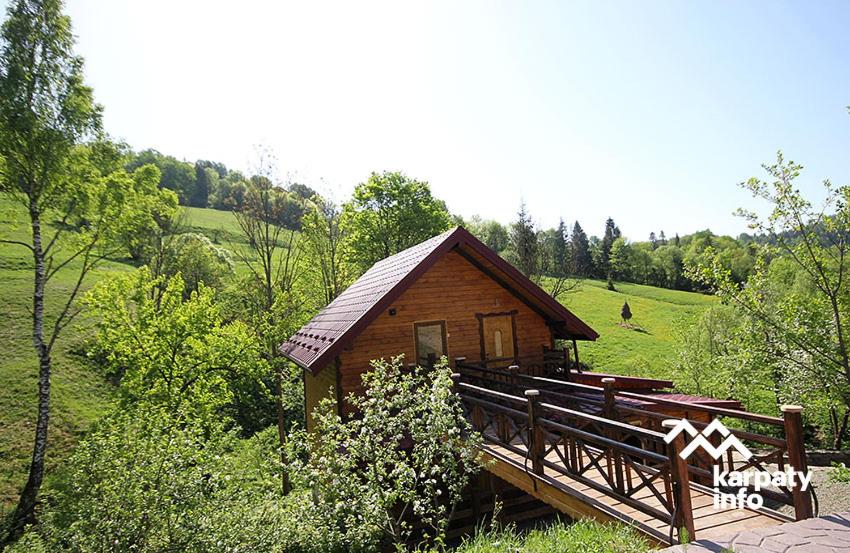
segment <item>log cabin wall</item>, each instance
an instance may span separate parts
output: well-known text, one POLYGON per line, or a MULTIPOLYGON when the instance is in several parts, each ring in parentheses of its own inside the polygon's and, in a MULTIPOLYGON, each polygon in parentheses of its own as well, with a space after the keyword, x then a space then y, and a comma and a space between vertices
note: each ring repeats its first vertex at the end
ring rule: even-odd
POLYGON ((387 359, 403 353, 407 364, 415 361, 414 322, 446 321, 448 358, 465 357, 471 362, 481 361, 480 323, 475 314, 504 313, 515 311, 517 353, 522 371, 533 373, 541 369, 543 362, 543 346, 552 347, 552 334, 543 317, 456 252, 449 252, 427 271, 355 339, 352 345, 340 354, 340 381, 342 395, 362 392, 361 374, 369 368, 370 360, 383 357, 387 359), (390 315, 391 308, 395 310, 395 315, 390 315))

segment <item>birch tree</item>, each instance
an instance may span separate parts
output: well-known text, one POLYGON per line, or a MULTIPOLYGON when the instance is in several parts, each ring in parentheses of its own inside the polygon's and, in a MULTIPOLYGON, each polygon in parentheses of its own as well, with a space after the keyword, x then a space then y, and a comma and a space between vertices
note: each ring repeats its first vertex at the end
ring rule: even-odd
POLYGON ((72 52, 74 42, 69 18, 63 14, 61 0, 18 0, 10 5, 0 36, 0 174, 0 189, 25 209, 30 231, 28 240, 13 240, 1 235, 2 241, 26 248, 32 255, 32 339, 38 361, 38 400, 33 450, 27 480, 17 505, 8 521, 8 531, 0 544, 14 541, 34 518, 35 503, 44 477, 50 410, 52 352, 62 332, 80 312, 75 303, 88 275, 103 259, 120 251, 125 231, 150 224, 150 218, 138 207, 146 205, 144 198, 153 197, 170 201, 157 192, 158 170, 149 166, 130 174, 114 165, 120 157, 106 142, 81 148, 80 143, 99 134, 102 109, 94 102, 92 90, 83 83, 83 60, 72 52), (71 287, 50 286, 59 271, 76 271, 71 287), (46 317, 45 305, 48 301, 59 307, 46 317))

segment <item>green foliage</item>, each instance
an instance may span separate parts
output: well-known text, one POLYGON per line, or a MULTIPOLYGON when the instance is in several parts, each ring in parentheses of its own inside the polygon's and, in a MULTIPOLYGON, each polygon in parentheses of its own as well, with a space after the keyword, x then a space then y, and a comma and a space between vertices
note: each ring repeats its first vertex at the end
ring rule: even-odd
POLYGON ((368 180, 355 188, 352 200, 344 206, 344 222, 350 234, 351 249, 362 271, 378 261, 450 229, 452 220, 444 202, 432 196, 428 183, 410 178, 399 172, 372 173, 368 180))
POLYGON ((573 227, 571 237, 572 269, 574 275, 581 277, 588 277, 592 276, 593 270, 593 264, 588 237, 577 220, 573 227))
POLYGON ((500 254, 509 247, 509 234, 507 229, 500 222, 493 220, 483 220, 479 217, 475 216, 467 223, 467 229, 474 235, 490 248, 500 254))
POLYGON ((519 532, 513 527, 482 532, 459 546, 455 551, 459 553, 513 553, 522 551, 524 553, 644 553, 650 550, 651 546, 644 537, 635 530, 624 524, 609 523, 603 524, 588 520, 580 520, 569 524, 559 522, 543 529, 535 529, 525 534, 519 532))
POLYGON ((342 224, 342 212, 333 202, 314 196, 303 218, 302 231, 308 255, 312 261, 311 265, 322 283, 322 295, 323 305, 330 303, 352 282, 355 270, 350 261, 352 253, 349 248, 347 227, 342 224))
POLYGON ((63 3, 59 0, 18 0, 9 5, 7 20, 3 23, 0 47, 0 155, 5 161, 1 187, 3 191, 12 191, 43 199, 38 207, 47 208, 57 201, 66 183, 61 177, 68 169, 68 154, 80 140, 100 130, 101 108, 93 102, 92 89, 83 84, 83 60, 73 54, 74 39, 69 18, 61 13, 63 3), (33 59, 35 51, 40 53, 37 64, 33 59))
POLYGON ((81 553, 137 551, 142 552, 176 551, 199 552, 218 550, 239 552, 321 550, 297 547, 302 536, 293 525, 295 511, 299 521, 308 521, 302 497, 295 501, 281 497, 277 480, 280 467, 275 447, 275 431, 265 432, 248 440, 239 440, 234 432, 225 431, 221 425, 208 426, 185 416, 178 416, 156 409, 129 406, 116 410, 99 422, 95 428, 77 447, 61 477, 55 481, 39 525, 31 529, 18 546, 20 552, 35 544, 44 552, 68 551, 81 553))
POLYGON ((244 324, 239 322, 224 323, 212 289, 202 285, 186 299, 184 283, 179 275, 169 278, 152 278, 148 270, 143 268, 135 273, 104 280, 87 295, 86 303, 100 319, 94 352, 105 360, 107 371, 121 377, 121 390, 126 400, 133 404, 143 403, 161 406, 170 413, 188 413, 197 419, 212 420, 233 400, 233 386, 242 381, 255 379, 267 369, 260 357, 259 346, 254 336, 244 324))
POLYGON ((780 152, 776 164, 764 167, 773 180, 769 183, 753 178, 743 184, 755 197, 768 201, 773 208, 766 220, 742 209, 739 213, 748 219, 752 228, 772 237, 774 245, 764 245, 756 265, 744 286, 738 286, 731 271, 710 246, 705 251, 706 262, 691 266, 692 277, 715 289, 724 300, 738 309, 747 331, 736 335, 731 341, 738 350, 747 353, 740 361, 746 371, 768 381, 777 401, 807 405, 807 420, 830 433, 832 447, 840 448, 847 431, 850 414, 850 345, 845 337, 850 330, 850 295, 844 279, 848 267, 847 252, 850 229, 850 187, 835 188, 825 181, 826 201, 823 209, 814 209, 795 187, 794 180, 800 176, 801 166, 785 160, 780 152), (768 259, 783 255, 769 264, 768 259))
POLYGON ((445 533, 449 513, 478 467, 479 441, 463 415, 459 399, 452 391, 452 381, 444 360, 433 370, 418 368, 412 371, 403 370, 402 357, 390 361, 373 361, 373 369, 362 376, 365 392, 362 396, 350 395, 348 400, 361 415, 344 421, 340 418, 332 401, 328 400, 314 413, 316 428, 308 465, 309 483, 316 491, 320 507, 330 513, 352 548, 360 548, 386 537, 400 549, 413 537, 413 522, 418 521, 425 525, 425 539, 440 541, 445 533))
POLYGON ((850 467, 848 467, 842 462, 831 462, 831 468, 828 475, 829 480, 833 482, 850 483, 850 467))
POLYGON ((185 285, 185 295, 198 290, 201 284, 220 290, 224 285, 226 277, 230 276, 234 270, 234 263, 229 251, 212 243, 205 235, 194 233, 184 233, 176 236, 166 244, 163 254, 162 265, 160 271, 165 277, 172 277, 178 274, 182 277, 185 285))

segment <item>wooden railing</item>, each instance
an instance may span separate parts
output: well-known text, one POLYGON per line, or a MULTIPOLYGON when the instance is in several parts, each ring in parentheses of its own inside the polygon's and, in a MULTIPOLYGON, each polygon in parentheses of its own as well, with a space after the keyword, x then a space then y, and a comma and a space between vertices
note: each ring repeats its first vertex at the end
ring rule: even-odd
MULTIPOLYGON (((485 439, 523 457, 533 473, 542 475, 545 469, 568 476, 633 508, 680 529, 686 528, 691 539, 695 537, 690 488, 711 482, 715 465, 722 471, 768 470, 772 462, 782 471, 787 464, 799 471, 807 471, 799 408, 784 408, 782 418, 616 390, 616 379, 605 378, 601 387, 525 375, 515 365, 505 370, 485 368, 459 358, 454 361, 459 374, 457 388, 472 423, 485 439), (692 456, 685 462, 679 455, 692 438, 682 433, 668 445, 664 439, 667 431, 663 422, 672 420, 671 412, 677 412, 676 419, 685 418, 698 430, 704 429, 713 418, 721 417, 732 434, 747 444, 754 454, 748 460, 729 451, 717 461, 707 454, 692 456), (775 435, 763 434, 737 427, 748 424, 772 427, 775 435), (635 498, 636 493, 648 490, 656 500, 653 506, 635 498)), ((810 490, 803 491, 797 487, 758 490, 764 498, 794 507, 797 519, 810 518, 813 514, 810 490)), ((721 441, 715 436, 714 446, 721 441)))
POLYGON ((517 396, 459 381, 457 388, 473 427, 480 432, 486 442, 496 444, 522 457, 529 471, 540 476, 546 471, 565 475, 675 528, 686 528, 691 536, 695 535, 687 478, 687 467, 678 456, 677 444, 666 445, 663 434, 566 408, 543 401, 538 390, 525 390, 523 396, 517 396), (635 437, 643 443, 650 442, 665 450, 665 454, 625 443, 629 437, 635 437), (656 507, 635 497, 638 493, 648 491, 657 499, 656 507))

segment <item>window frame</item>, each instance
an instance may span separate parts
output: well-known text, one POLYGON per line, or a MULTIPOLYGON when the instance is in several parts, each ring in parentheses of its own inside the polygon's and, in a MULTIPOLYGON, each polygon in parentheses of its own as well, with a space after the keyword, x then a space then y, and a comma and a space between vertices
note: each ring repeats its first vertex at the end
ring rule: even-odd
POLYGON ((423 366, 420 362, 420 351, 419 336, 418 332, 420 327, 435 326, 439 325, 440 326, 443 355, 449 358, 448 339, 446 320, 429 320, 425 321, 417 321, 413 323, 414 352, 416 365, 423 366))

